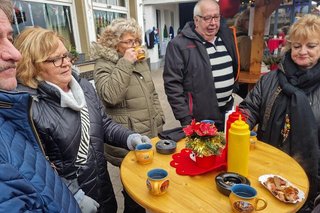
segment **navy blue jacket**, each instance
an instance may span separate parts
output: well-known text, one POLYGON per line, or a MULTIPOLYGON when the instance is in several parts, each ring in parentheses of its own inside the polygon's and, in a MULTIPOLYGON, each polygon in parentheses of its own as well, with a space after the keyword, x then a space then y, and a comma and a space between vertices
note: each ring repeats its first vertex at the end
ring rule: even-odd
POLYGON ((38 142, 30 117, 30 113, 31 97, 26 93, 13 93, 0 91, 0 212, 46 212, 50 213, 57 212, 81 212, 76 201, 71 193, 66 186, 52 168, 44 156, 38 142))

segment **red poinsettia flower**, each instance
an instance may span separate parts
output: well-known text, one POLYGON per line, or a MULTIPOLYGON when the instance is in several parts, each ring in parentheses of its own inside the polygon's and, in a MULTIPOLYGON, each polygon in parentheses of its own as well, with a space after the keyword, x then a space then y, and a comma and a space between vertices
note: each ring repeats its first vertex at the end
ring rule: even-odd
POLYGON ((195 128, 194 127, 196 123, 194 119, 193 119, 190 125, 189 125, 184 128, 183 129, 183 130, 187 137, 188 136, 192 136, 193 135, 195 131, 194 130, 195 128))
POLYGON ((203 122, 197 122, 193 119, 190 125, 186 126, 183 130, 185 132, 186 136, 192 136, 195 134, 196 134, 195 136, 203 137, 204 136, 214 136, 216 135, 218 131, 214 124, 213 123, 203 122))
POLYGON ((210 122, 206 120, 199 122, 194 121, 196 120, 192 120, 191 124, 182 129, 186 135, 186 148, 190 149, 199 156, 201 156, 220 155, 225 147, 225 137, 223 132, 219 132, 214 124, 214 122, 210 122))

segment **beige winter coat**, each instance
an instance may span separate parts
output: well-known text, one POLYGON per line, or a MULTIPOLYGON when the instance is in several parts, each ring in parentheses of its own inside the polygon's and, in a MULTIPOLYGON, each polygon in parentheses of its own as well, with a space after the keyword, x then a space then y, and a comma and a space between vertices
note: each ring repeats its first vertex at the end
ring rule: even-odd
MULTIPOLYGON (((94 80, 97 92, 103 103, 106 109, 107 114, 111 116, 113 120, 136 132, 147 136, 151 138, 156 137, 158 133, 162 131, 162 127, 164 123, 164 115, 151 77, 150 70, 146 62, 147 61, 137 62, 133 64, 120 56, 118 54, 115 49, 104 48, 97 44, 94 44, 92 51, 92 57, 96 59, 95 69, 94 70, 94 80)), ((105 147, 106 158, 114 165, 120 165, 120 162, 127 152, 126 150, 120 150, 116 147, 111 147, 105 147)))

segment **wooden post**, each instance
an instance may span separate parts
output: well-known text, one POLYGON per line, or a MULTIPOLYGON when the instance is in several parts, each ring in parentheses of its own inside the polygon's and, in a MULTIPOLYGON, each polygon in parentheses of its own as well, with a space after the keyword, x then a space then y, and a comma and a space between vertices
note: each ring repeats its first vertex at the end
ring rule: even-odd
POLYGON ((280 6, 281 0, 256 0, 255 3, 255 9, 253 33, 251 53, 250 62, 250 68, 249 72, 253 75, 260 76, 261 68, 261 64, 263 55, 264 45, 264 36, 265 24, 266 20, 272 13, 272 12, 280 6))

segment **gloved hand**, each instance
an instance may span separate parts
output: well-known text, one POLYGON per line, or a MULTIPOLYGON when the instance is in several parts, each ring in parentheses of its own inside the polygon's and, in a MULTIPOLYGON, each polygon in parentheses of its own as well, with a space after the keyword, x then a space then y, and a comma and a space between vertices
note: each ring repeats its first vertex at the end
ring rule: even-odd
POLYGON ((147 143, 151 144, 151 140, 147 136, 138 134, 134 133, 136 134, 132 134, 128 136, 127 141, 127 145, 130 150, 134 150, 135 148, 138 144, 147 143))
POLYGON ((100 205, 93 199, 90 197, 85 195, 85 194, 82 189, 79 189, 77 193, 74 196, 74 197, 78 203, 80 208, 82 212, 83 213, 96 213, 100 205))

